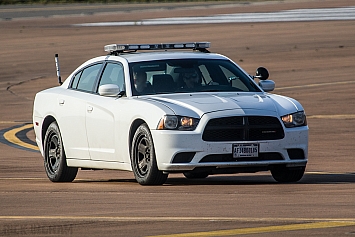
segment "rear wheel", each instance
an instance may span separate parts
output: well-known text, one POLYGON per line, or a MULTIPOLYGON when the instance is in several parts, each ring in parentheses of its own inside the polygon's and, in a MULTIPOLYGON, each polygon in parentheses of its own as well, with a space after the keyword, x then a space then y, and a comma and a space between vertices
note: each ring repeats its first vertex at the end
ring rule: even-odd
POLYGON ((141 124, 138 128, 135 133, 133 138, 131 152, 131 163, 133 172, 138 183, 142 185, 159 185, 165 183, 168 176, 158 169, 155 154, 154 146, 152 137, 149 129, 146 124, 141 124))
POLYGON ((278 182, 284 183, 289 182, 296 182, 300 180, 303 176, 305 171, 305 167, 290 167, 282 166, 278 166, 271 169, 271 173, 274 179, 278 182))
POLYGON ((60 133, 59 128, 56 122, 52 122, 49 126, 46 132, 44 140, 44 163, 45 171, 49 179, 53 182, 70 182, 74 180, 77 174, 78 168, 74 167, 68 167, 66 163, 66 158, 61 136, 60 133))

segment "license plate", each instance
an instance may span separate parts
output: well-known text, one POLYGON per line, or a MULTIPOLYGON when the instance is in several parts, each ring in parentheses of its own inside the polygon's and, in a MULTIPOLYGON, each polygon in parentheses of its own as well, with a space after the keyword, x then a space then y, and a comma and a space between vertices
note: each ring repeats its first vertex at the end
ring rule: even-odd
POLYGON ((247 144, 233 144, 233 158, 246 157, 258 157, 259 147, 257 143, 249 143, 247 144))

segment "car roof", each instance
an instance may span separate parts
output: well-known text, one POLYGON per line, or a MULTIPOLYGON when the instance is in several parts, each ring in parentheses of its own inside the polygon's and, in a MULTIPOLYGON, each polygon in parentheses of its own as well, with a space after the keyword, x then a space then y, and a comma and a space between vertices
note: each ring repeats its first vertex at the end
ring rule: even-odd
POLYGON ((222 59, 226 60, 228 58, 219 54, 211 53, 196 52, 166 51, 163 52, 159 51, 155 51, 153 52, 145 52, 127 53, 123 53, 116 56, 111 55, 106 58, 106 59, 113 60, 117 57, 123 58, 127 60, 126 61, 130 63, 144 61, 162 60, 173 59, 222 59))
POLYGON ((89 59, 76 69, 73 73, 88 65, 102 61, 117 61, 119 62, 126 61, 127 63, 144 62, 159 60, 180 59, 212 59, 227 60, 231 60, 225 56, 219 54, 213 53, 207 53, 196 51, 156 51, 150 51, 148 52, 140 52, 122 53, 118 55, 112 55, 100 56, 89 59))

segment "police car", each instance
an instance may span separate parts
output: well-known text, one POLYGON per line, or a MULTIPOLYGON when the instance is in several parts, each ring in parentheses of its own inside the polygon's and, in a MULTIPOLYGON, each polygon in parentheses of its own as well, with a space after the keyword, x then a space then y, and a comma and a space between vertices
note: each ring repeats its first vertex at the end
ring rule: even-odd
POLYGON ((165 183, 169 173, 183 173, 186 178, 203 178, 215 174, 250 173, 262 171, 270 171, 273 178, 279 182, 295 182, 300 180, 304 173, 308 158, 308 128, 304 109, 300 103, 294 99, 269 93, 275 89, 275 83, 268 79, 268 71, 263 67, 258 68, 254 77, 248 74, 234 62, 225 56, 209 52, 210 42, 184 42, 161 44, 114 44, 103 47, 108 55, 93 58, 82 64, 59 86, 37 93, 34 101, 33 120, 37 144, 44 159, 44 165, 47 176, 52 182, 70 182, 74 180, 79 169, 111 169, 132 171, 138 183, 142 185, 157 185, 165 183))

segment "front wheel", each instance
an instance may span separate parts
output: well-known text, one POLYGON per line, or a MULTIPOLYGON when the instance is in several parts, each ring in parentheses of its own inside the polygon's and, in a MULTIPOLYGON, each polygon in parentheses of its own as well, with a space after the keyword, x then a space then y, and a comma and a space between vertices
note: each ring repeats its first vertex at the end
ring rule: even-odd
POLYGON ((77 174, 78 168, 74 167, 68 167, 66 163, 66 157, 60 133, 59 128, 56 122, 52 122, 49 126, 46 132, 44 140, 44 165, 47 176, 52 182, 70 182, 74 180, 77 174))
POLYGON ((159 185, 164 184, 168 176, 158 169, 155 154, 154 146, 152 137, 149 128, 145 123, 139 126, 134 135, 131 148, 131 163, 133 172, 138 183, 142 185, 159 185))
POLYGON ((305 167, 291 167, 281 166, 277 166, 271 169, 271 173, 274 179, 278 182, 283 183, 292 182, 296 182, 300 180, 303 176, 305 171, 305 167))

